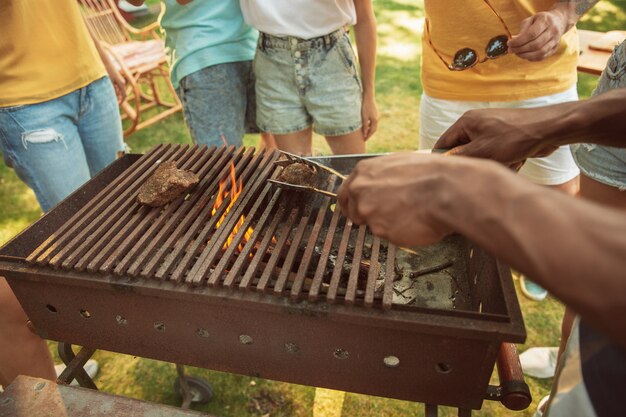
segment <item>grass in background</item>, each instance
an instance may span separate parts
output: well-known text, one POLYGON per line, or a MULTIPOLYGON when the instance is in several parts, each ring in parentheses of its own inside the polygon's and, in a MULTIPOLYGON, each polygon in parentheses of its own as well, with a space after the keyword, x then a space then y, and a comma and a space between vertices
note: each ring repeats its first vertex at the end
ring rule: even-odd
MULTIPOLYGON (((395 0, 376 0, 375 5, 378 22, 378 60, 376 84, 380 119, 380 130, 368 143, 368 152, 377 153, 417 149, 419 98, 422 91, 420 76, 421 33, 423 22, 423 1, 395 0)), ((314 388, 195 368, 187 367, 188 374, 204 378, 214 386, 214 399, 207 405, 193 408, 223 416, 308 417, 312 415, 314 388)), ((94 357, 100 362, 101 370, 95 381, 103 391, 170 405, 179 405, 181 400, 173 388, 176 372, 174 364, 98 350, 94 357)), ((0 245, 41 216, 33 193, 19 180, 10 168, 0 164, 0 245)), ((521 351, 531 346, 554 346, 558 344, 563 306, 550 296, 545 302, 536 303, 519 296, 528 334, 527 343, 518 347, 521 351)), ((343 415, 347 417, 414 417, 423 415, 423 404, 348 393, 345 400, 343 415)), ((192 143, 184 124, 182 114, 179 113, 151 127, 135 133, 126 139, 132 153, 142 153, 160 143, 192 143)), ((601 1, 579 24, 580 28, 604 31, 626 27, 626 1, 601 1)), ((549 392, 551 381, 527 378, 535 403, 526 411, 515 413, 516 416, 531 416, 539 400, 549 392)), ((486 401, 481 411, 473 412, 474 416, 506 416, 514 414, 498 403, 486 401)), ((578 87, 581 98, 589 97, 598 78, 580 73, 578 87)), ((314 153, 327 154, 329 150, 323 138, 315 137, 314 153)), ((258 136, 249 134, 243 142, 248 146, 257 146, 258 136)), ((439 415, 448 416, 456 415, 454 410, 442 408, 439 415)), ((152 10, 158 10, 158 0, 147 0, 152 10)), ((51 351, 56 355, 56 343, 50 342, 51 351)), ((141 26, 148 21, 144 19, 133 23, 141 26)))

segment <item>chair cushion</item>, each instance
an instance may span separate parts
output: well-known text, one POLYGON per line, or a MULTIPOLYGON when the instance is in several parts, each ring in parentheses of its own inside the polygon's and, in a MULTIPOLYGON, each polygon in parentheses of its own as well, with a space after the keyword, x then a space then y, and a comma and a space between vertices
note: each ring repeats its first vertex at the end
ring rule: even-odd
POLYGON ((147 40, 145 41, 135 41, 127 42, 111 45, 111 50, 121 59, 131 72, 149 70, 157 67, 166 61, 166 57, 164 49, 164 42, 161 40, 147 40))

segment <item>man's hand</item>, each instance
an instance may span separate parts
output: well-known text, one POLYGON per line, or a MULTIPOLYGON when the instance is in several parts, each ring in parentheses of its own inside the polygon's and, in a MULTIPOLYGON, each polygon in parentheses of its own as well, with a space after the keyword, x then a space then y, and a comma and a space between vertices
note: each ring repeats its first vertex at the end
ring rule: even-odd
POLYGON ((343 183, 338 193, 338 200, 341 211, 357 225, 367 224, 373 233, 400 246, 410 246, 430 244, 436 242, 454 230, 444 221, 446 214, 440 208, 448 203, 453 189, 445 185, 458 171, 454 166, 458 163, 464 166, 466 161, 477 162, 468 158, 459 158, 425 155, 413 153, 399 153, 370 159, 359 162, 352 173, 343 183))
POLYGON ((364 140, 368 140, 377 130, 378 126, 378 121, 379 115, 376 103, 374 99, 368 99, 364 98, 361 111, 362 115, 362 128, 363 136, 364 140))
POLYGON ((564 33, 572 27, 567 15, 562 9, 562 7, 556 7, 551 10, 538 13, 530 17, 523 20, 521 24, 520 32, 511 39, 508 43, 509 51, 524 59, 531 61, 540 61, 545 59, 554 54, 558 47, 560 40, 564 33))
POLYGON ((547 58, 555 53, 558 47, 561 37, 574 26, 583 14, 600 0, 558 0, 550 10, 538 13, 522 21, 519 33, 508 42, 509 51, 524 59, 531 61, 540 61, 547 58))
POLYGON ((504 164, 514 169, 518 169, 528 157, 545 157, 558 149, 559 143, 552 143, 549 134, 549 125, 554 123, 554 111, 546 107, 536 109, 485 109, 468 111, 442 135, 435 145, 434 149, 452 149, 446 154, 468 156, 491 159, 504 164))

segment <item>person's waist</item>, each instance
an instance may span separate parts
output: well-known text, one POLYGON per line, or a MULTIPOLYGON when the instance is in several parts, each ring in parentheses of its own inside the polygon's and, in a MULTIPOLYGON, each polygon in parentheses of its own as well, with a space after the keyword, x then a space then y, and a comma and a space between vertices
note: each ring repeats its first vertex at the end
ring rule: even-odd
POLYGON ((298 49, 299 50, 324 47, 332 47, 342 36, 348 32, 346 28, 342 27, 328 34, 321 36, 308 39, 305 39, 293 36, 278 36, 260 32, 258 41, 260 46, 263 48, 298 49))

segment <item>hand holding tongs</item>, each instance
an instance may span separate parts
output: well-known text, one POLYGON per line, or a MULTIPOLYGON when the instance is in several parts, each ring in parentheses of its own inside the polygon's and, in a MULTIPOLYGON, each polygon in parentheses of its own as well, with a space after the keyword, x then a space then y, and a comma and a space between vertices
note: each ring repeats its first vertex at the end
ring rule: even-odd
MULTIPOLYGON (((324 165, 296 155, 283 151, 279 151, 287 158, 274 161, 274 165, 281 166, 284 168, 294 163, 300 163, 312 168, 316 175, 321 172, 324 172, 328 174, 334 175, 343 181, 346 177, 346 176, 331 168, 324 165)), ((335 198, 336 198, 338 194, 317 188, 311 185, 303 185, 290 183, 274 179, 268 179, 268 181, 283 188, 299 191, 307 191, 314 192, 335 198)))

